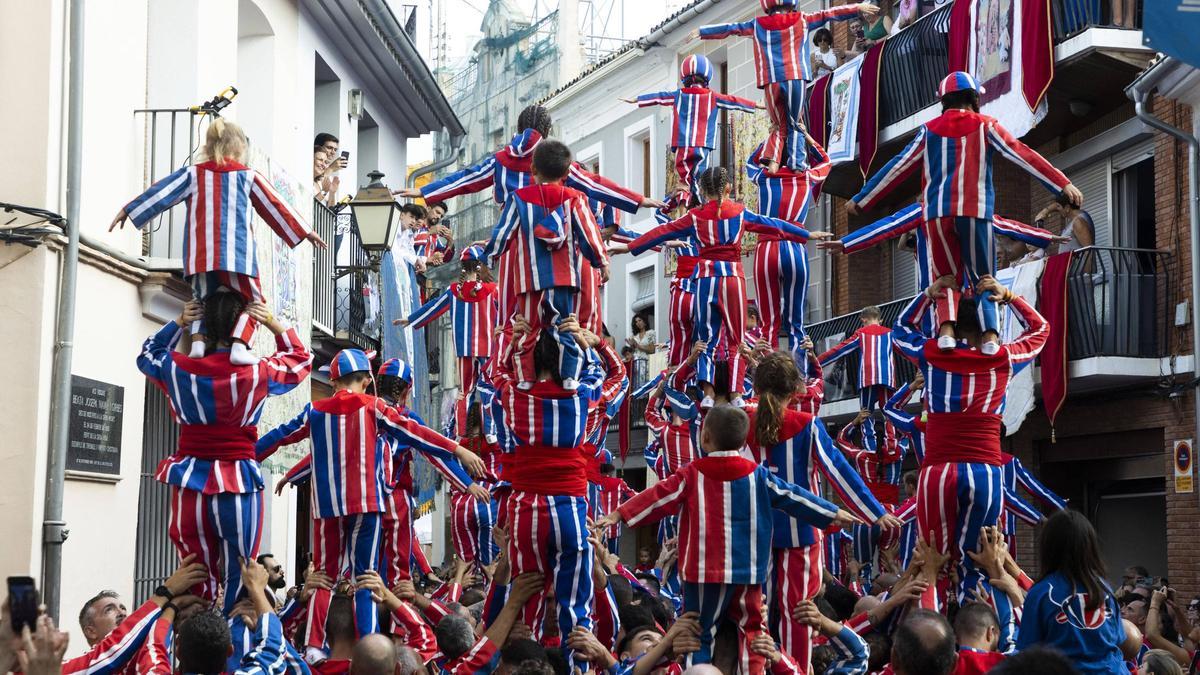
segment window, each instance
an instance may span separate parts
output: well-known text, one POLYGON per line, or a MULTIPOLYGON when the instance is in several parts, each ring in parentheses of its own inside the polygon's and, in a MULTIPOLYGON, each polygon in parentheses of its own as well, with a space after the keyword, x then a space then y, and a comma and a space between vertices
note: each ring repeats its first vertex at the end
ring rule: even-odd
POLYGON ((632 278, 631 288, 633 292, 633 300, 632 307, 634 311, 639 311, 647 307, 653 307, 654 303, 655 289, 654 267, 650 267, 645 269, 639 270, 633 273, 632 278))
POLYGON ((134 598, 145 598, 175 570, 178 559, 168 535, 168 525, 170 509, 170 488, 155 478, 158 464, 169 455, 176 446, 179 430, 166 397, 153 385, 147 382, 145 386, 145 409, 143 425, 143 449, 139 483, 138 524, 135 547, 134 598))
POLYGON ((651 186, 652 173, 651 168, 651 140, 648 128, 634 134, 628 138, 628 183, 630 187, 641 191, 643 195, 652 195, 651 186))
POLYGON ((326 132, 340 136, 340 125, 341 117, 340 110, 342 98, 339 78, 331 68, 318 53, 315 57, 314 119, 314 138, 317 133, 326 132))
POLYGON ((1119 154, 1113 157, 1112 193, 1113 199, 1112 210, 1115 245, 1128 248, 1157 249, 1154 204, 1155 200, 1154 183, 1155 178, 1152 146, 1150 146, 1150 156, 1136 155, 1130 158, 1134 163, 1122 166, 1124 158, 1119 154))
POLYGON ((641 142, 641 175, 642 195, 648 195, 652 194, 651 185, 651 146, 648 134, 641 142))
MULTIPOLYGON (((808 262, 808 284, 805 313, 806 325, 832 318, 832 266, 829 253, 810 244, 807 248, 808 262)), ((819 231, 828 229, 830 201, 824 197, 820 197, 809 213, 809 222, 805 225, 809 230, 819 231)))

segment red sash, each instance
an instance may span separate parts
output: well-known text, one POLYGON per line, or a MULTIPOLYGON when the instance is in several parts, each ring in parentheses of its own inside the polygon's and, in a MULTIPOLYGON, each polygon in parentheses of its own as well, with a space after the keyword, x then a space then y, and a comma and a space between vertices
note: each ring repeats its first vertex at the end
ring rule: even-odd
POLYGON ((587 495, 587 469, 590 458, 584 448, 566 448, 547 446, 518 446, 515 453, 502 455, 503 477, 511 483, 513 490, 531 492, 538 494, 582 497, 587 495))
POLYGON ((977 463, 1002 466, 1000 441, 1001 435, 1001 416, 988 413, 934 413, 930 412, 926 422, 926 442, 925 465, 945 463, 977 463))
POLYGON ((191 457, 207 460, 223 460, 230 461, 255 459, 255 444, 258 439, 257 427, 253 426, 239 427, 224 425, 182 425, 180 430, 179 445, 179 453, 191 457))
POLYGON ((702 248, 699 257, 704 260, 736 263, 741 261, 741 247, 738 245, 719 245, 702 248))
POLYGON ((694 256, 677 256, 677 267, 675 273, 675 279, 689 278, 693 275, 699 259, 694 256))
POLYGON ((899 486, 884 482, 867 481, 866 484, 871 493, 875 496, 877 500, 886 505, 894 506, 900 502, 899 486))

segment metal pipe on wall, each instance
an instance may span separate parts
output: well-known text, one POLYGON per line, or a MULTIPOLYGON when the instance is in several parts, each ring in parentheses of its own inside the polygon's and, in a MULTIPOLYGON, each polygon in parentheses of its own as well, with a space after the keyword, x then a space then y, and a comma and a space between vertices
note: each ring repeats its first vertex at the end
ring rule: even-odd
POLYGON ((69 424, 75 308, 80 236, 79 231, 82 145, 84 24, 84 0, 65 0, 68 7, 68 89, 66 174, 65 199, 67 244, 61 257, 52 375, 50 423, 42 534, 43 544, 42 589, 47 612, 62 626, 60 611, 62 567, 62 547, 67 535, 63 514, 65 467, 69 437, 69 424))

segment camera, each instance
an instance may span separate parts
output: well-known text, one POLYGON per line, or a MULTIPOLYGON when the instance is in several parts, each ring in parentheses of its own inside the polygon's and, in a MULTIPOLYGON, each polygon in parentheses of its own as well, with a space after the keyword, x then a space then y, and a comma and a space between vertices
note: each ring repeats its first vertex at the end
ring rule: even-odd
POLYGON ((214 116, 219 116, 220 111, 229 106, 238 93, 238 91, 235 87, 231 86, 221 92, 212 99, 198 106, 193 107, 191 111, 214 116))

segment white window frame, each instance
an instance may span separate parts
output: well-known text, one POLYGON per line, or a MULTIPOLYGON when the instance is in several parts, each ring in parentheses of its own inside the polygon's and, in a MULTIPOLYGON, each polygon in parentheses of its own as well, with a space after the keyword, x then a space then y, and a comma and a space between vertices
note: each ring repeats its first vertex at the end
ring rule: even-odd
MULTIPOLYGON (((659 145, 656 120, 657 116, 651 113, 629 125, 625 126, 622 134, 624 170, 625 186, 640 192, 642 185, 633 185, 634 161, 641 162, 640 154, 631 152, 635 140, 640 142, 643 136, 648 136, 650 151, 650 174, 649 181, 651 188, 664 185, 662 170, 663 161, 656 151, 659 145)), ((630 216, 629 228, 644 231, 653 226, 653 216, 650 210, 644 209, 630 216), (649 227, 642 227, 648 223, 649 227)))

